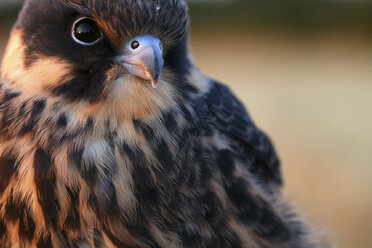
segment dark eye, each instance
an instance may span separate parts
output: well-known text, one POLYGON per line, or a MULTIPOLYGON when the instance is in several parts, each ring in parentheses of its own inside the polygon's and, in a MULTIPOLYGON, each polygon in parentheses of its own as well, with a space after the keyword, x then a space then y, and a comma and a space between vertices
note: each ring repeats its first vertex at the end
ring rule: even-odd
POLYGON ((99 26, 98 25, 93 19, 85 17, 84 17, 77 19, 73 25, 72 30, 72 37, 74 41, 82 45, 93 45, 100 41, 103 38, 102 33, 99 26))

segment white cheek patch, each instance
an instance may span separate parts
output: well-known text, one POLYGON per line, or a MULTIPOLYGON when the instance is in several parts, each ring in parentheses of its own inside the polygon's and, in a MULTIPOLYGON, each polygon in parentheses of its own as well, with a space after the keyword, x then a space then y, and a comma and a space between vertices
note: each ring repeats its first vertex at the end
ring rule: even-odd
POLYGON ((24 54, 25 47, 22 40, 22 29, 17 29, 12 32, 11 37, 6 49, 1 68, 1 75, 3 79, 12 83, 13 87, 23 91, 27 95, 30 97, 34 96, 53 87, 55 87, 72 79, 72 70, 73 66, 68 62, 60 58, 43 56, 35 54, 35 61, 29 66, 25 67, 25 52, 24 54))
POLYGON ((10 39, 7 45, 3 59, 1 68, 2 76, 6 78, 15 73, 18 71, 23 69, 24 48, 22 40, 22 31, 20 30, 15 30, 13 31, 12 31, 10 39))

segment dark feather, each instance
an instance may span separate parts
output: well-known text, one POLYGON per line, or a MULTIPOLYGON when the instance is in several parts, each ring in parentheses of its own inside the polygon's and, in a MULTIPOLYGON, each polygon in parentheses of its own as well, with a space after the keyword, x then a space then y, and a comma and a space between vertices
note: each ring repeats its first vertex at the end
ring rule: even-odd
POLYGON ((227 87, 215 82, 207 94, 195 102, 196 111, 199 115, 200 125, 207 130, 213 129, 219 134, 227 137, 231 147, 237 148, 234 154, 244 161, 247 166, 247 169, 260 178, 264 185, 280 186, 282 183, 282 177, 280 169, 280 163, 274 148, 271 142, 265 134, 259 129, 255 125, 251 119, 242 103, 235 97, 227 87))

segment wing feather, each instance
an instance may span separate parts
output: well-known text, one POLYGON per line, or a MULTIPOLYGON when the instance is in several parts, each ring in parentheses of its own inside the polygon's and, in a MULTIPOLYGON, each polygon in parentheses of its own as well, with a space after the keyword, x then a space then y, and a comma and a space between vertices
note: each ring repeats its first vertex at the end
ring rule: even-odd
POLYGON ((240 153, 239 156, 248 160, 253 157, 254 162, 247 165, 249 170, 260 179, 262 183, 269 184, 282 185, 282 176, 280 168, 280 162, 273 145, 268 136, 255 125, 244 106, 233 94, 228 87, 218 83, 213 83, 211 89, 198 101, 197 106, 200 120, 204 123, 201 126, 212 125, 217 132, 227 137, 233 146, 237 146, 240 153))

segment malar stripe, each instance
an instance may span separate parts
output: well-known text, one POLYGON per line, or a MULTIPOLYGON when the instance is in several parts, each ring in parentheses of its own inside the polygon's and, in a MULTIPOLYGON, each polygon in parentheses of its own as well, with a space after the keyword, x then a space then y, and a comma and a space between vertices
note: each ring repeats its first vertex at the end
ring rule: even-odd
POLYGON ((105 70, 110 67, 107 64, 106 68, 100 68, 102 75, 96 76, 92 76, 92 74, 88 72, 78 72, 78 76, 62 84, 51 89, 51 93, 57 96, 62 96, 68 100, 75 101, 79 99, 83 99, 89 101, 89 103, 95 103, 99 101, 103 96, 105 76, 105 70))
POLYGON ((96 103, 105 97, 104 90, 105 89, 106 71, 109 70, 109 69, 111 65, 108 64, 103 67, 98 69, 102 72, 101 73, 100 75, 98 72, 96 76, 92 76, 88 79, 87 79, 89 83, 86 86, 83 93, 82 98, 92 104, 96 103))
POLYGON ((56 180, 57 180, 55 172, 53 169, 53 165, 52 158, 43 150, 40 148, 36 150, 34 157, 34 180, 37 190, 38 201, 43 211, 45 221, 48 227, 51 227, 56 230, 57 226, 60 207, 56 193, 56 180))
POLYGON ((86 85, 86 80, 79 80, 78 78, 74 78, 69 81, 59 86, 53 88, 51 91, 54 95, 59 96, 63 96, 69 100, 74 101, 80 98, 84 93, 84 88, 86 85))

